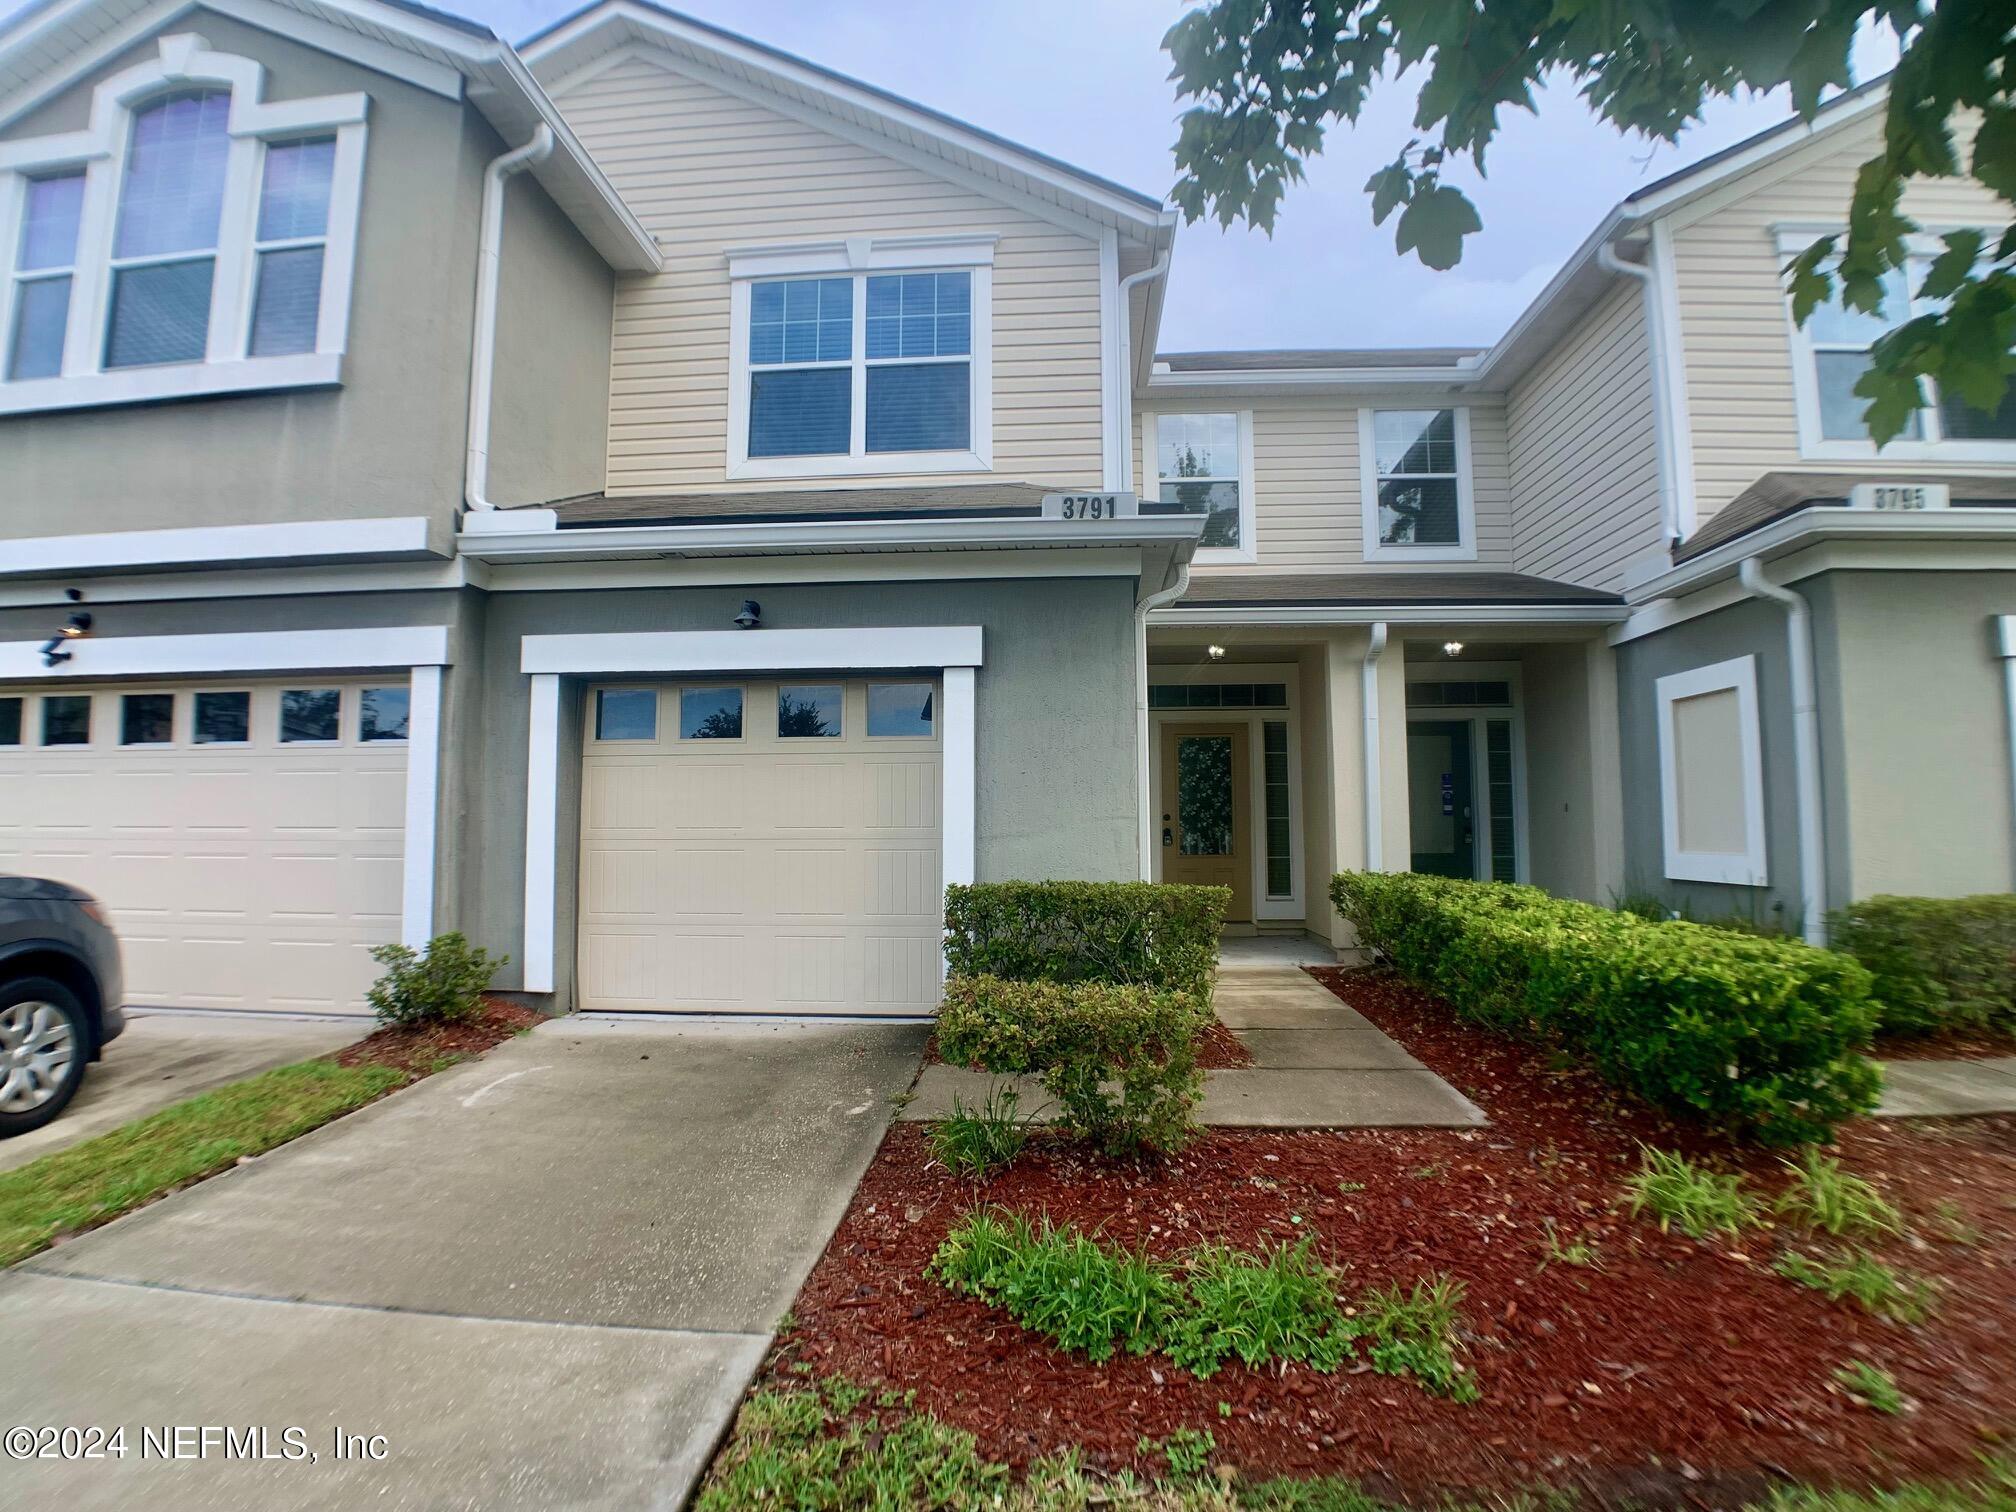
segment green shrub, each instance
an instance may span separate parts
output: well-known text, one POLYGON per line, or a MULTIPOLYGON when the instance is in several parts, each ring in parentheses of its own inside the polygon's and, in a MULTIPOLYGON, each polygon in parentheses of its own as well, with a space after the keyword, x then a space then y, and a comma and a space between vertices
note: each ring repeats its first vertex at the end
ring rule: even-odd
POLYGON ((979 1180, 1012 1162, 1027 1143, 1028 1124, 1018 1116, 1019 1096, 1011 1086, 996 1085, 989 1088, 988 1096, 978 1110, 967 1107, 955 1093, 951 1116, 932 1124, 927 1138, 934 1158, 955 1174, 979 1180))
POLYGON ((389 1025, 418 1025, 459 1022, 477 1014, 484 991, 493 976, 510 958, 492 958, 457 931, 433 937, 423 954, 401 944, 379 945, 370 952, 372 959, 387 969, 366 994, 379 1021, 389 1025))
POLYGON ((1229 889, 1146 883, 1060 882, 979 883, 946 888, 947 960, 952 973, 1029 981, 1120 984, 1187 992, 1209 1006, 1222 922, 1230 901, 1229 889))
POLYGON ((1517 885, 1476 883, 1409 873, 1343 873, 1332 880, 1332 899, 1367 943, 1406 976, 1446 998, 1459 1013, 1488 1026, 1552 1039, 1589 1060, 1600 1075, 1656 1104, 1767 1143, 1794 1144, 1824 1140, 1839 1122, 1874 1106, 1881 1075, 1865 1054, 1875 1021, 1867 972, 1846 956, 1787 939, 1766 939, 1684 922, 1652 921, 1517 885))
POLYGON ((1191 1114, 1203 1082, 1196 1064, 1198 1038, 1209 1020, 1209 1009, 1190 993, 1097 982, 1016 981, 978 974, 949 979, 938 1022, 938 1043, 944 1059, 1000 1075, 1037 1075, 1060 1108, 1060 1121, 1071 1133, 1094 1140, 1111 1154, 1178 1149, 1195 1129, 1191 1114))
POLYGON ((1879 1034, 1920 1035, 1951 1028, 2016 1027, 2016 895, 1996 894, 1949 899, 1876 896, 1836 913, 1830 920, 1830 937, 1836 949, 1854 956, 1873 975, 1872 996, 1879 1008, 1879 1034))
POLYGON ((1676 1227, 1692 1238, 1704 1239, 1717 1232, 1736 1234, 1757 1220, 1757 1204, 1744 1190, 1741 1174, 1712 1172, 1679 1154, 1641 1147, 1641 1169, 1626 1181, 1627 1207, 1633 1216, 1651 1215, 1664 1231, 1676 1227))

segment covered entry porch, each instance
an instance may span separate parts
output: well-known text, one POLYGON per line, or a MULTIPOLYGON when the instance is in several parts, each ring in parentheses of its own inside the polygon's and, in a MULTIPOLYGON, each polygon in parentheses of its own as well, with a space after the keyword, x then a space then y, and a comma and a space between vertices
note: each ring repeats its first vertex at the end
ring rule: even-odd
MULTIPOLYGON (((1227 886, 1233 894, 1227 934, 1303 936, 1331 949, 1350 950, 1356 941, 1327 900, 1327 879, 1341 869, 1411 870, 1535 884, 1561 894, 1605 902, 1621 890, 1623 866, 1614 662, 1605 631, 1622 613, 1608 597, 1569 587, 1560 603, 1205 603, 1229 592, 1216 577, 1149 620, 1148 667, 1150 878, 1227 886)), ((1394 594, 1403 581, 1384 574, 1371 591, 1394 594)), ((1510 574, 1463 575, 1502 586, 1510 574)), ((1235 588, 1255 593, 1265 580, 1248 580, 1235 588)))

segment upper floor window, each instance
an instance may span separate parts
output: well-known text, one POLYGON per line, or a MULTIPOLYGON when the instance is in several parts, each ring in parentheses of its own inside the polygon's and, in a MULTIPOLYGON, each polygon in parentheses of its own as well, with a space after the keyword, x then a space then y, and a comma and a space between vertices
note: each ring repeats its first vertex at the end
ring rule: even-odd
POLYGON ((987 470, 991 465, 991 343, 989 338, 992 238, 956 238, 931 241, 863 242, 729 254, 733 284, 729 476, 772 477, 987 470), (881 271, 876 268, 934 252, 968 261, 970 266, 881 271), (771 269, 800 276, 757 277, 771 269))
POLYGON ((1475 541, 1468 409, 1460 407, 1428 410, 1360 409, 1361 507, 1366 559, 1443 561, 1475 558, 1475 541))
POLYGON ((1144 416, 1144 448, 1154 472, 1154 488, 1146 512, 1200 514, 1206 517, 1200 539, 1200 560, 1255 560, 1255 536, 1252 470, 1252 417, 1250 412, 1151 414, 1144 416))
POLYGON ((0 143, 0 255, 8 256, 6 302, 0 306, 0 413, 78 407, 213 393, 331 384, 337 381, 346 332, 368 99, 362 94, 265 103, 261 64, 207 50, 198 36, 161 37, 158 55, 100 83, 86 130, 0 143))
MULTIPOLYGON (((1863 418, 1868 401, 1853 390, 1871 364, 1871 349, 1881 337, 1912 318, 1938 311, 1942 303, 1916 293, 1929 267, 1930 256, 1912 256, 1903 269, 1892 270, 1883 280, 1881 306, 1874 314, 1848 308, 1837 284, 1829 300, 1814 309, 1804 327, 1793 325, 1794 381, 1802 454, 1818 457, 1878 456, 1863 418)), ((1883 448, 1881 456, 1948 456, 1958 459, 2016 457, 2016 391, 2010 392, 1994 412, 1978 410, 1956 395, 1943 395, 1934 380, 1924 379, 1925 403, 1900 434, 1883 448)), ((1812 234, 1785 232, 1780 245, 1795 254, 1812 240, 1812 234)))

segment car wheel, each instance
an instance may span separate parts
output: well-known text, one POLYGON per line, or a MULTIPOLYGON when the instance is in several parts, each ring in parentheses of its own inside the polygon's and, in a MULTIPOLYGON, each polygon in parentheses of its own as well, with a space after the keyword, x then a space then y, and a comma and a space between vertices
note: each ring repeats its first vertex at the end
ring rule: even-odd
POLYGON ((27 978, 0 986, 0 1138, 26 1133, 53 1120, 71 1100, 84 1074, 88 1051, 88 1023, 84 1009, 72 991, 60 983, 47 978, 27 978))

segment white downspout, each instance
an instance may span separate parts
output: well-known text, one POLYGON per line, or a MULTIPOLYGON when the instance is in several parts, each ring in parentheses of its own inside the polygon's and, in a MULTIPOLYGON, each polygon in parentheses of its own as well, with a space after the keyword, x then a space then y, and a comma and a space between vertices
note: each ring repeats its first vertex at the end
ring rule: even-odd
POLYGON ((493 159, 486 169, 482 202, 474 331, 472 344, 465 466, 465 503, 471 511, 488 511, 496 507, 487 495, 498 293, 505 186, 511 176, 546 159, 554 149, 555 138, 550 126, 541 123, 527 143, 493 159))
POLYGON ((1119 280, 1119 358, 1121 394, 1120 419, 1122 434, 1122 491, 1132 491, 1134 484, 1134 452, 1132 394, 1133 387, 1129 296, 1135 286, 1163 276, 1170 266, 1171 254, 1166 250, 1159 259, 1146 268, 1119 280))
POLYGON ((1793 708, 1797 830, 1800 856, 1800 883, 1804 939, 1817 946, 1826 944, 1824 838, 1814 652, 1809 607, 1802 595, 1766 579, 1760 559, 1751 556, 1739 564, 1739 580, 1747 594, 1779 603, 1786 611, 1787 640, 1793 708))
POLYGON ((1678 516, 1678 474, 1663 341, 1659 291, 1654 270, 1646 264, 1627 261, 1618 256, 1614 243, 1606 240, 1597 247, 1597 262, 1602 269, 1632 278, 1640 284, 1643 296, 1642 315, 1647 335, 1647 353, 1652 372, 1652 400, 1655 412, 1655 441, 1659 479, 1661 537, 1668 545, 1679 539, 1678 516))
POLYGON ((1387 646, 1388 626, 1384 621, 1371 623, 1369 641, 1361 668, 1361 699, 1363 711, 1363 791, 1365 834, 1365 869, 1369 872, 1384 871, 1383 848, 1383 829, 1378 664, 1387 646))
POLYGON ((1176 600, 1186 592, 1190 582, 1190 563, 1186 561, 1180 566, 1174 585, 1140 599, 1135 609, 1137 781, 1139 824, 1138 844, 1140 880, 1153 881, 1156 833, 1151 795, 1150 772, 1151 761, 1148 700, 1147 617, 1153 610, 1176 600))

